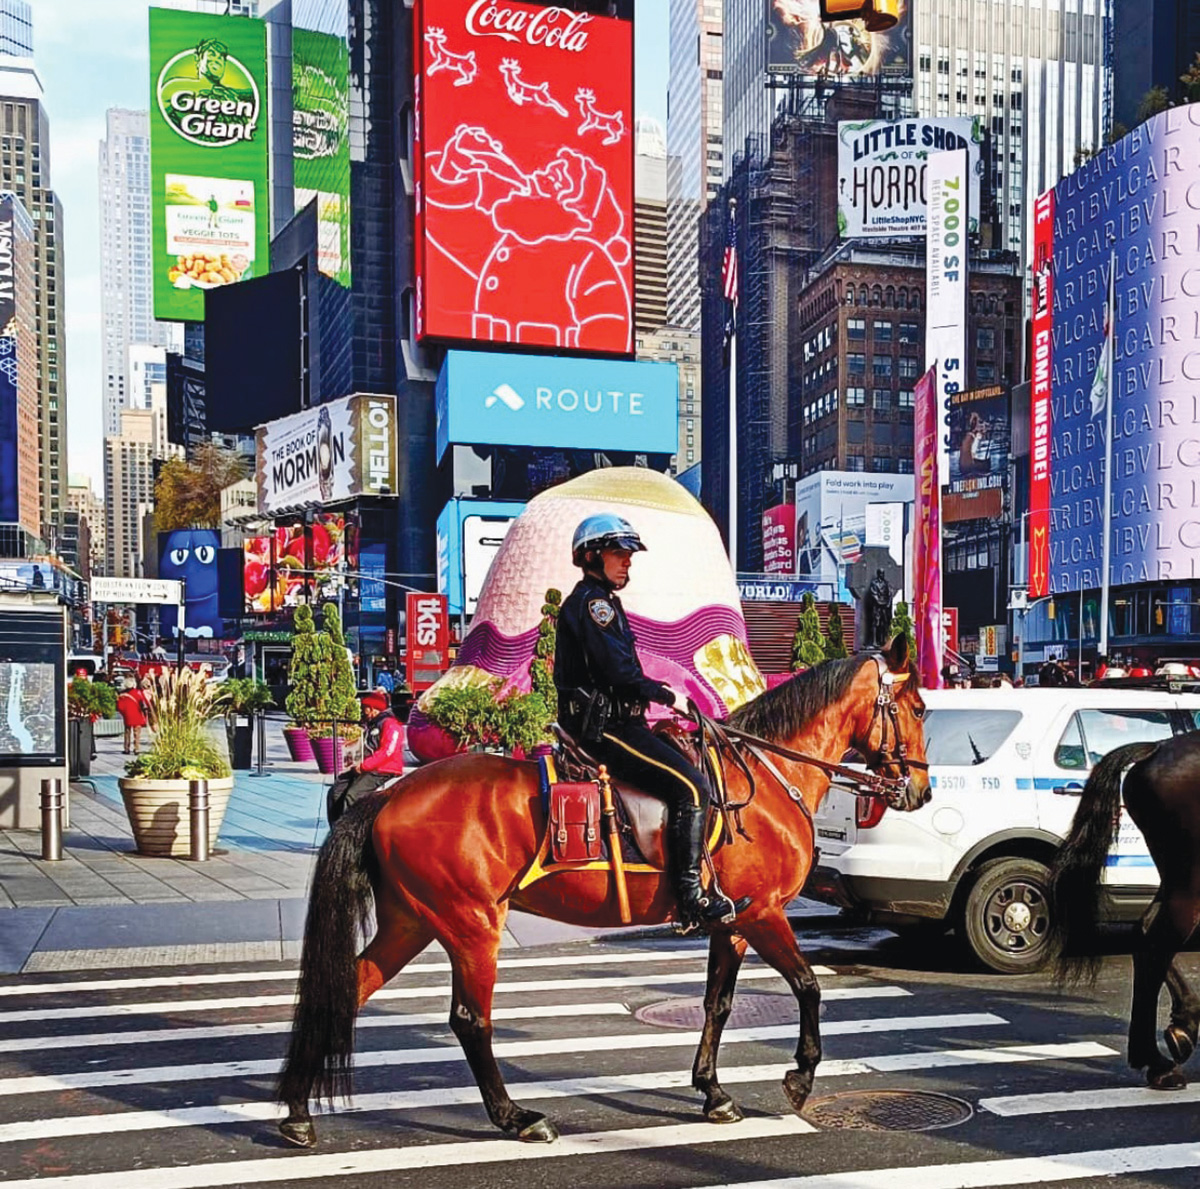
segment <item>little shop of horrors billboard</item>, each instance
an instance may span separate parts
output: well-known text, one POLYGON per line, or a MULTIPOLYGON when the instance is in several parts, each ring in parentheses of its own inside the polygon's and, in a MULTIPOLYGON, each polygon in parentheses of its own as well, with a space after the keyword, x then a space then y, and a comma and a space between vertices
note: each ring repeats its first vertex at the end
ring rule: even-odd
POLYGON ((1030 596, 1097 587, 1101 584, 1107 384, 1095 380, 1105 338, 1105 310, 1110 270, 1114 277, 1112 392, 1113 414, 1110 581, 1113 585, 1190 578, 1200 574, 1200 104, 1164 111, 1108 148, 1040 198, 1034 212, 1035 245, 1031 425, 1030 596))

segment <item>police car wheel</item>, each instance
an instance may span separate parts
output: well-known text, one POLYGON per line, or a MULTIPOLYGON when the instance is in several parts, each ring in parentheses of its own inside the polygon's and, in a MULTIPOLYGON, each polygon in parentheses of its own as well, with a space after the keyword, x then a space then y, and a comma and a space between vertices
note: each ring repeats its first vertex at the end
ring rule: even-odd
POLYGON ((1021 974, 1037 971, 1053 956, 1050 939, 1051 909, 1049 896, 1050 874, 1046 864, 1021 857, 991 860, 980 868, 963 906, 962 922, 965 939, 975 957, 984 965, 1000 973, 1021 974))

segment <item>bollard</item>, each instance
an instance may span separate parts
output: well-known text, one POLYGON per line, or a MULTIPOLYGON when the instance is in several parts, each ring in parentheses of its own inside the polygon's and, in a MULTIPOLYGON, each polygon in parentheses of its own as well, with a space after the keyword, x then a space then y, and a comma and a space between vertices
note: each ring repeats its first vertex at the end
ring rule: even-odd
POLYGON ((203 779, 189 781, 190 843, 190 860, 203 863, 209 859, 209 800, 208 781, 203 779))
POLYGON ((260 710, 256 717, 257 753, 257 775, 262 777, 266 774, 264 770, 266 741, 265 734, 265 716, 260 710))
POLYGON ((44 861, 62 861, 63 781, 59 778, 42 779, 40 800, 42 837, 42 852, 41 856, 44 861))

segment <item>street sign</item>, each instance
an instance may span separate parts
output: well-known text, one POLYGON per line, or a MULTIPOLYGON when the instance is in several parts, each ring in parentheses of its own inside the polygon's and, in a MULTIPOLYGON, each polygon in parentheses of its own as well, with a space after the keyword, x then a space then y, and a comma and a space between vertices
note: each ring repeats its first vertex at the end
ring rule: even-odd
POLYGON ((94 577, 90 583, 90 598, 93 603, 116 604, 161 604, 178 605, 181 601, 181 583, 177 580, 114 577, 94 577))

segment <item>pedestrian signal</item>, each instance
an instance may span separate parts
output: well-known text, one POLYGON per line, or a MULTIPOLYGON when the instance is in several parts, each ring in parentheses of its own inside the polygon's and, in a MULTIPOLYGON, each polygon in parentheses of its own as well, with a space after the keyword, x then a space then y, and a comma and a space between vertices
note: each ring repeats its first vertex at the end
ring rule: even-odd
POLYGON ((891 29, 898 23, 899 18, 900 0, 821 0, 820 7, 822 20, 826 22, 845 21, 862 19, 868 31, 881 32, 891 29))

